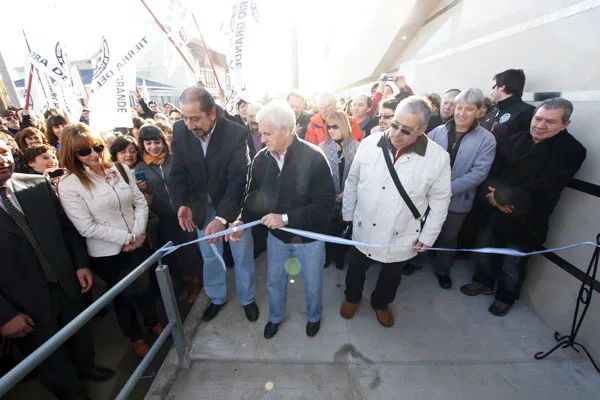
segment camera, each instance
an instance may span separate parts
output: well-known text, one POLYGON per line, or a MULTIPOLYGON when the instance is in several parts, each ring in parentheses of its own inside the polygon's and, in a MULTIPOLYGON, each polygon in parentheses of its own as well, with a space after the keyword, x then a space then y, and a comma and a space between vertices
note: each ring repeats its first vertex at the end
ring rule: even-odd
POLYGON ((48 177, 53 179, 61 176, 64 174, 64 169, 60 168, 58 168, 53 171, 49 172, 48 173, 48 177))
POLYGON ((396 81, 398 77, 396 76, 388 76, 381 79, 384 81, 391 81, 395 82, 396 81))

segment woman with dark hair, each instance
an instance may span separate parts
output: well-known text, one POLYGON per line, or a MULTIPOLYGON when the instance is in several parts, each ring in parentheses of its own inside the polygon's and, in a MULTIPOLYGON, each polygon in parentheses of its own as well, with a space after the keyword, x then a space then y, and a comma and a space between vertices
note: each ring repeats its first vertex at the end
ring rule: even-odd
POLYGON ((61 131, 65 126, 69 125, 69 121, 65 117, 61 115, 54 115, 46 120, 46 136, 49 144, 53 145, 58 151, 60 148, 60 143, 61 131))
POLYGON ((110 154, 113 162, 119 162, 128 166, 132 171, 136 165, 141 159, 139 149, 138 142, 133 136, 123 135, 118 137, 114 141, 110 147, 110 154))
POLYGON ((43 132, 36 128, 29 127, 24 129, 19 133, 18 137, 18 141, 20 149, 24 151, 31 147, 39 146, 41 145, 48 144, 46 137, 43 132))
MULTIPOLYGON (((329 116, 326 122, 327 134, 326 140, 319 145, 328 160, 332 173, 336 195, 336 209, 334 214, 331 218, 329 232, 333 236, 340 236, 344 226, 341 214, 343 197, 344 185, 359 144, 352 134, 352 129, 347 115, 341 111, 336 111, 329 116)), ((328 267, 332 259, 335 261, 336 268, 343 269, 346 250, 345 246, 326 243, 326 261, 325 268, 328 267)))
POLYGON ((482 107, 478 110, 476 118, 481 123, 485 117, 493 108, 493 103, 491 98, 485 96, 482 107))
MULTIPOLYGON (((128 135, 123 135, 116 138, 111 145, 109 151, 113 162, 118 162, 127 166, 133 171, 141 158, 137 139, 128 135)), ((147 189, 146 182, 141 180, 136 180, 136 183, 139 189, 144 193, 147 189)))
MULTIPOLYGON (((62 166, 70 172, 59 181, 57 189, 61 203, 69 219, 86 241, 92 269, 110 288, 119 282, 147 257, 147 252, 142 248, 146 239, 145 231, 148 215, 148 206, 144 197, 136 185, 132 172, 127 165, 111 162, 109 153, 104 146, 100 136, 89 131, 87 125, 79 123, 64 128, 61 137, 60 159, 62 166)), ((146 327, 158 335, 164 330, 158 319, 155 301, 151 294, 147 272, 115 298, 113 302, 119 324, 124 334, 131 340, 135 353, 142 358, 149 350, 148 344, 144 341, 141 327, 136 317, 134 302, 143 316, 146 327)))
MULTIPOLYGON (((158 233, 159 247, 171 239, 177 245, 197 238, 196 234, 185 232, 180 228, 176 210, 173 205, 170 189, 171 180, 170 176, 173 160, 165 135, 157 126, 145 125, 139 131, 140 144, 143 160, 136 167, 136 175, 143 173, 147 183, 147 191, 152 197, 151 210, 158 218, 158 233)), ((175 279, 182 286, 177 298, 181 301, 187 300, 192 305, 200 293, 202 286, 202 269, 203 261, 198 246, 186 246, 173 253, 170 265, 175 279)))

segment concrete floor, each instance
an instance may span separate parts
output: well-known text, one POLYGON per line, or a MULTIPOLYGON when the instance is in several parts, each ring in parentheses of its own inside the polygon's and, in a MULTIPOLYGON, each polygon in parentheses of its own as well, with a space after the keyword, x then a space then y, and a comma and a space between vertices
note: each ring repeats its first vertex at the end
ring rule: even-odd
POLYGON ((345 271, 338 271, 332 266, 324 271, 324 309, 321 330, 315 338, 305 336, 305 307, 302 281, 299 276, 293 277, 288 290, 287 316, 272 340, 263 339, 263 330, 268 318, 268 301, 266 289, 266 258, 264 253, 257 261, 257 303, 262 314, 255 324, 247 321, 235 294, 232 270, 228 273, 230 299, 217 318, 207 324, 198 320, 208 299, 198 302, 185 325, 190 337, 189 351, 190 365, 177 371, 174 355, 168 356, 146 399, 202 399, 437 399, 596 399, 600 398, 600 376, 586 359, 569 349, 560 349, 546 360, 536 361, 532 355, 554 346, 553 331, 523 304, 517 304, 506 318, 496 318, 486 310, 493 300, 490 296, 466 297, 457 290, 460 285, 469 281, 472 269, 467 262, 459 261, 453 271, 454 288, 449 291, 440 289, 428 266, 403 280, 392 308, 397 323, 391 328, 381 327, 368 303, 368 296, 373 289, 379 268, 374 265, 369 272, 363 301, 354 319, 348 321, 339 317, 339 307, 343 299, 345 271))

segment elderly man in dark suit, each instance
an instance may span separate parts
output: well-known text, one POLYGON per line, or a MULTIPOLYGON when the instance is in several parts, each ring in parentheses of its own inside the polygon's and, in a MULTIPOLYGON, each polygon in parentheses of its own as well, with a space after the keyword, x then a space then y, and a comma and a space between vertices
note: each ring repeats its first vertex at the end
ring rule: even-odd
MULTIPOLYGON (((84 309, 81 293, 89 291, 93 282, 86 251, 82 240, 65 215, 49 182, 41 176, 14 174, 14 160, 8 146, 4 141, 0 141, 0 252, 2 256, 2 267, 0 271, 0 335, 13 339, 23 354, 28 355, 54 335, 60 328, 68 323, 84 309)), ((110 379, 115 373, 111 370, 94 365, 94 347, 90 329, 85 326, 66 343, 66 348, 60 347, 39 366, 39 377, 43 384, 59 399, 83 399, 87 396, 79 379, 88 379, 99 381, 110 379)))
MULTIPOLYGON (((171 174, 173 204, 178 211, 178 217, 181 228, 189 232, 198 231, 199 237, 208 236, 226 229, 227 224, 236 220, 240 213, 250 162, 248 152, 246 128, 225 118, 208 91, 198 87, 190 87, 184 91, 180 97, 180 108, 184 119, 176 123, 174 127, 172 147, 174 156, 171 174)), ((260 313, 254 301, 256 293, 252 235, 247 231, 244 242, 230 244, 235 266, 237 294, 249 321, 256 321, 260 313)), ((200 246, 204 261, 203 278, 205 291, 212 301, 202 317, 206 321, 213 319, 227 300, 225 272, 217 255, 210 244, 217 245, 218 252, 222 255, 222 236, 211 240, 201 242, 200 246)))

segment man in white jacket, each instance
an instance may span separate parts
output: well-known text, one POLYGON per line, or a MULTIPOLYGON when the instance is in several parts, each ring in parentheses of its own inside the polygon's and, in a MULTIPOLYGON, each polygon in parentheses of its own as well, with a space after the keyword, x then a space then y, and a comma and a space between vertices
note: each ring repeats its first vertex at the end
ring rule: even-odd
POLYGON ((393 301, 401 279, 401 272, 407 261, 434 244, 445 220, 451 197, 451 172, 448 153, 424 135, 431 113, 427 100, 418 96, 410 96, 398 105, 390 129, 373 134, 363 140, 350 170, 345 186, 343 202, 343 220, 353 227, 352 239, 361 243, 393 245, 397 247, 369 247, 357 246, 351 250, 350 262, 346 277, 345 300, 339 313, 346 319, 352 318, 362 297, 366 272, 372 263, 379 262, 381 267, 377 283, 370 300, 378 320, 383 326, 390 327, 394 324, 393 316, 387 305, 393 301), (392 164, 401 184, 420 215, 424 216, 429 208, 426 222, 422 227, 421 218, 417 218, 400 194, 387 167, 384 152, 388 152, 392 164))

